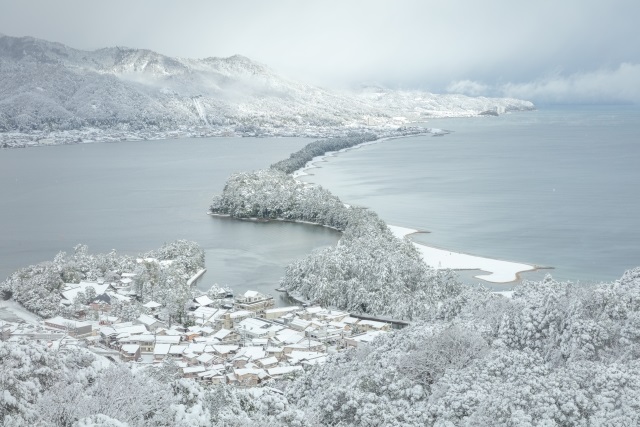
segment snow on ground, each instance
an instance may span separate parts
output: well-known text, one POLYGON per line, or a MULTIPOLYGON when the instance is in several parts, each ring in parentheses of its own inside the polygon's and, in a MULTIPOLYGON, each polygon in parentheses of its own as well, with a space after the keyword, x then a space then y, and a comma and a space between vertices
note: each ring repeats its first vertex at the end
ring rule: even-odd
POLYGON ((30 312, 23 307, 18 303, 11 299, 9 300, 0 300, 0 310, 5 311, 11 313, 16 317, 30 324, 37 325, 41 325, 41 319, 36 315, 30 312))
MULTIPOLYGON (((467 270, 480 270, 490 273, 473 276, 479 279, 494 283, 505 283, 517 280, 518 273, 526 271, 535 270, 536 266, 525 264, 487 258, 431 247, 412 242, 422 255, 424 261, 433 268, 440 269, 467 270)), ((397 238, 404 238, 419 231, 412 229, 389 225, 388 227, 397 238)))

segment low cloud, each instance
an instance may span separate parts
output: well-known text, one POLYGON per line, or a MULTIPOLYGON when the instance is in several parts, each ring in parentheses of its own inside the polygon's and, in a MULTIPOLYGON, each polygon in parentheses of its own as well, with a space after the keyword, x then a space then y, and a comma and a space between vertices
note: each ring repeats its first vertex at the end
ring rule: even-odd
POLYGON ((469 80, 464 80, 453 82, 447 87, 447 91, 453 93, 460 93, 472 96, 500 96, 531 100, 537 103, 559 104, 564 103, 640 103, 640 64, 622 63, 616 68, 605 68, 589 72, 572 74, 567 76, 557 74, 529 82, 521 83, 510 82, 505 84, 491 85, 469 80))
POLYGON ((479 96, 486 95, 490 91, 490 87, 484 84, 475 81, 467 80, 460 80, 462 81, 453 82, 447 86, 447 92, 452 93, 458 93, 467 95, 472 96, 479 96))

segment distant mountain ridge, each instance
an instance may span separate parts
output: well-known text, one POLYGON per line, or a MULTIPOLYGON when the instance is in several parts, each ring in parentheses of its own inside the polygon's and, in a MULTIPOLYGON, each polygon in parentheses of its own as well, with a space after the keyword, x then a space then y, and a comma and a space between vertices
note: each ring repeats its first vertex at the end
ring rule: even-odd
POLYGON ((437 95, 416 91, 398 91, 368 88, 355 92, 343 92, 324 89, 282 77, 267 67, 240 55, 223 58, 186 59, 169 57, 150 50, 115 47, 89 51, 78 50, 59 43, 27 37, 0 36, 0 139, 6 141, 18 134, 58 135, 90 128, 103 132, 124 132, 129 135, 176 131, 204 134, 275 135, 320 135, 347 128, 366 126, 391 126, 435 116, 474 116, 488 110, 497 112, 527 110, 535 108, 530 102, 512 99, 472 98, 460 95, 437 95))

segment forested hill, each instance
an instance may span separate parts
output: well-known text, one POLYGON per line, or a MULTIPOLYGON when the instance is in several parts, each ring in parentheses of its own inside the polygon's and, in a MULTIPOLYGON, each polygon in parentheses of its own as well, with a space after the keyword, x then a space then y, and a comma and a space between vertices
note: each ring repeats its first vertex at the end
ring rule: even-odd
MULTIPOLYGON (((149 136, 151 132, 180 131, 200 135, 337 135, 347 126, 393 126, 433 116, 473 116, 489 110, 498 112, 534 109, 530 102, 511 99, 474 98, 458 95, 436 95, 424 92, 390 90, 371 87, 354 92, 340 92, 313 86, 282 77, 267 67, 240 55, 223 58, 186 59, 169 57, 149 50, 115 47, 91 51, 82 51, 60 44, 27 37, 0 36, 0 136, 5 143, 17 139, 9 132, 38 133, 40 138, 51 135, 65 141, 64 131, 87 129, 124 132, 121 136, 149 136)), ((83 138, 83 134, 74 133, 66 138, 83 138)))

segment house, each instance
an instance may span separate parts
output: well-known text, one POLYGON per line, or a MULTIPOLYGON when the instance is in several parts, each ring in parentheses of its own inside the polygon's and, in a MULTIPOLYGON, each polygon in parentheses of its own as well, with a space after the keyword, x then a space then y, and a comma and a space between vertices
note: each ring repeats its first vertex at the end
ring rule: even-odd
POLYGON ((143 307, 147 308, 153 313, 159 309, 162 305, 161 304, 154 301, 150 301, 144 304, 143 303, 143 307))
POLYGON ((297 318, 289 322, 288 326, 292 329, 299 331, 303 331, 307 329, 311 324, 311 322, 298 318, 297 318))
POLYGON ((226 358, 235 353, 239 349, 239 345, 213 345, 212 347, 214 351, 214 353, 220 356, 221 357, 226 358))
POLYGON ((260 293, 256 291, 247 291, 241 296, 235 298, 234 306, 239 310, 244 310, 251 311, 256 313, 260 313, 267 309, 271 308, 274 304, 274 298, 270 295, 265 295, 260 293))
POLYGON ((222 328, 217 332, 211 336, 216 339, 221 343, 229 343, 238 341, 239 337, 239 335, 234 331, 222 328))
POLYGON ((242 368, 234 369, 233 373, 239 385, 246 386, 256 386, 264 380, 268 378, 268 374, 265 370, 255 367, 251 367, 247 368, 242 368))
POLYGON ((358 330, 362 332, 375 331, 385 331, 385 332, 390 330, 390 324, 378 321, 368 320, 360 320, 357 324, 358 330))
POLYGON ((136 320, 137 324, 142 324, 146 326, 147 330, 152 331, 154 331, 159 328, 164 327, 164 323, 155 318, 151 316, 145 314, 141 314, 136 320))
POLYGON ((201 307, 213 307, 216 303, 216 302, 212 300, 206 295, 202 295, 200 296, 193 299, 193 300, 196 306, 201 307))
POLYGON ((214 363, 217 359, 217 357, 211 354, 205 353, 203 353, 197 357, 197 362, 202 365, 204 366, 208 366, 214 363))
POLYGON ((216 330, 223 327, 223 322, 222 318, 228 313, 228 310, 224 309, 205 306, 201 306, 195 310, 188 313, 188 316, 193 317, 196 325, 203 326, 209 326, 216 330))
POLYGON ((198 378, 198 374, 206 371, 206 368, 203 366, 191 366, 183 368, 182 369, 184 378, 198 378))
POLYGON ((264 318, 270 320, 276 319, 281 317, 287 314, 296 312, 301 310, 302 308, 298 306, 289 306, 285 307, 278 307, 264 310, 264 318))
POLYGON ((198 379, 203 382, 206 382, 212 384, 223 384, 227 381, 221 370, 210 369, 203 372, 198 372, 198 379))
POLYGON ((324 351, 324 344, 314 340, 308 339, 300 342, 296 344, 288 344, 283 347, 284 353, 286 355, 290 354, 293 351, 316 351, 321 352, 319 351, 324 351))
POLYGON ((344 340, 346 347, 357 347, 362 344, 367 344, 374 340, 378 336, 385 333, 384 331, 371 331, 351 336, 352 337, 345 337, 344 340))
POLYGON ((135 344, 128 344, 122 346, 120 352, 120 356, 123 361, 137 361, 141 356, 140 346, 135 344))
POLYGON ((303 371, 303 368, 300 366, 288 366, 286 367, 278 367, 267 369, 268 375, 274 379, 297 374, 303 371))
POLYGON ((92 325, 87 322, 82 322, 64 318, 60 316, 56 316, 56 317, 44 320, 44 326, 50 328, 59 330, 64 331, 69 335, 76 338, 88 336, 92 334, 92 325))
POLYGON ((289 363, 293 365, 297 365, 305 361, 317 360, 319 358, 326 358, 327 354, 323 352, 313 351, 296 351, 298 350, 290 352, 287 356, 289 363))
POLYGON ((106 292, 100 295, 99 295, 89 304, 91 309, 94 311, 105 312, 109 312, 111 309, 111 303, 112 299, 108 292, 106 292))
POLYGON ((115 291, 115 288, 110 283, 90 282, 81 281, 80 283, 65 283, 61 293, 62 299, 60 304, 67 305, 72 305, 77 296, 82 292, 86 295, 89 288, 90 288, 95 297, 101 296, 108 291, 115 291))
POLYGON ((278 364, 278 360, 275 356, 271 356, 269 357, 257 360, 256 363, 259 366, 264 369, 272 368, 277 366, 278 364))
POLYGON ((247 318, 238 323, 235 328, 241 336, 241 340, 260 338, 266 338, 273 337, 280 331, 285 328, 282 326, 267 320, 258 318, 247 318))
POLYGON ((144 353, 149 353, 154 351, 155 343, 155 336, 150 334, 136 334, 122 337, 118 339, 118 342, 123 345, 128 344, 136 344, 140 346, 140 351, 144 353))
POLYGON ((165 359, 168 355, 171 347, 171 344, 157 344, 156 342, 156 344, 153 351, 154 357, 154 361, 161 361, 165 359))
POLYGON ((168 355, 174 358, 182 358, 183 355, 188 346, 186 345, 171 345, 168 355))
POLYGON ((233 329, 235 325, 236 325, 243 320, 247 318, 255 317, 256 313, 251 311, 243 310, 238 310, 240 311, 228 312, 223 315, 220 320, 220 328, 233 329))

